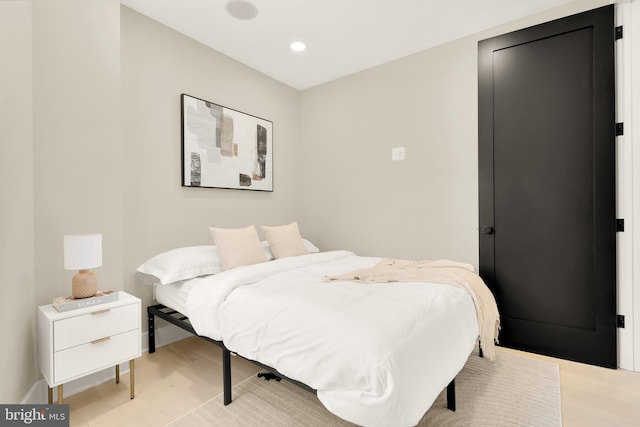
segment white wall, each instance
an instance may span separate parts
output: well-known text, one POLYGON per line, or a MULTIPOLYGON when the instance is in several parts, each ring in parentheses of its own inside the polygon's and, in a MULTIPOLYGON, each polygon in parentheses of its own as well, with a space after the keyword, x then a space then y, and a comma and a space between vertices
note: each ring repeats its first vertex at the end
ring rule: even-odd
POLYGON ((2 285, 3 303, 0 310, 0 340, 3 344, 3 349, 0 353, 0 366, 2 370, 2 385, 0 389, 0 403, 18 402, 39 376, 37 361, 35 356, 37 337, 35 313, 34 282, 34 234, 33 230, 34 210, 32 91, 31 87, 32 67, 31 3, 22 1, 1 1, 0 6, 0 55, 2 61, 0 68, 0 197, 2 204, 0 211, 0 270, 3 276, 2 285))
MULTIPOLYGON (((580 0, 558 8, 504 25, 304 91, 301 95, 303 186, 299 197, 309 237, 326 249, 346 248, 365 255, 371 254, 419 259, 452 258, 478 265, 477 74, 477 41, 611 3, 601 0, 580 0), (395 146, 405 146, 406 161, 391 162, 391 149, 395 146)), ((625 369, 640 370, 640 282, 638 278, 640 266, 640 230, 632 225, 640 221, 640 202, 637 195, 640 184, 639 132, 634 132, 633 125, 639 123, 640 45, 637 28, 640 21, 638 0, 623 1, 618 6, 618 20, 625 25, 625 39, 618 43, 618 119, 625 121, 625 137, 618 140, 618 217, 626 218, 626 233, 618 233, 618 310, 627 316, 627 328, 619 330, 619 365, 625 369), (633 111, 630 94, 633 89, 633 111)))
POLYGON ((477 263, 477 145, 476 134, 477 108, 474 99, 477 85, 475 43, 468 41, 450 43, 303 92, 301 104, 303 132, 302 173, 304 188, 300 195, 303 217, 311 226, 311 237, 325 248, 347 248, 363 255, 381 255, 419 259, 450 258, 477 263), (405 146, 406 160, 391 162, 391 147, 405 146))
POLYGON ((610 3, 600 0, 583 0, 452 42, 304 91, 301 97, 301 114, 303 134, 301 158, 303 184, 299 197, 310 236, 325 248, 348 248, 365 255, 372 254, 420 259, 452 258, 478 265, 477 77, 477 42, 483 39, 610 3), (391 147, 406 147, 406 161, 391 161, 391 147))
POLYGON ((122 105, 124 153, 122 157, 124 210, 123 276, 125 289, 142 298, 144 307, 152 301, 151 288, 134 275, 135 267, 153 255, 180 246, 213 243, 208 231, 208 226, 235 227, 250 225, 281 225, 296 219, 297 204, 295 198, 298 178, 299 96, 298 92, 123 6, 121 18, 122 105), (274 144, 274 192, 265 192, 181 187, 180 97, 181 92, 272 121, 274 144))

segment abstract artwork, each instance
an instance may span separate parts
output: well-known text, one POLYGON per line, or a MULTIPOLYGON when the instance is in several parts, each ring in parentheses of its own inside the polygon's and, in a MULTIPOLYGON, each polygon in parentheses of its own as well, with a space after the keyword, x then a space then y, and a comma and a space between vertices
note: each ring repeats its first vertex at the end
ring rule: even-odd
POLYGON ((272 154, 273 156, 272 122, 184 94, 182 94, 182 187, 197 187, 256 190, 261 191, 273 191, 272 154))

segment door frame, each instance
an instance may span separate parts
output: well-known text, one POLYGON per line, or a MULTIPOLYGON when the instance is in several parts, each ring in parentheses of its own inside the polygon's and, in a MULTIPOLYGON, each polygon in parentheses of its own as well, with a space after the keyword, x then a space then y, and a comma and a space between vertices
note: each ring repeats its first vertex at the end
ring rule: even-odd
POLYGON ((629 225, 625 224, 625 229, 629 232, 619 250, 628 261, 625 265, 621 265, 620 278, 618 285, 621 296, 627 298, 623 301, 619 300, 619 313, 625 315, 627 321, 624 329, 619 330, 620 368, 640 372, 640 227, 633 227, 636 223, 640 224, 640 130, 636 131, 635 127, 640 125, 640 30, 632 28, 640 26, 640 3, 636 1, 625 1, 616 3, 616 25, 624 25, 624 39, 618 40, 616 53, 619 73, 617 77, 623 86, 616 91, 620 101, 617 121, 625 121, 625 133, 622 145, 617 145, 626 167, 626 173, 620 175, 619 180, 625 186, 623 212, 625 217, 630 218, 629 225), (631 85, 631 90, 623 90, 631 85))

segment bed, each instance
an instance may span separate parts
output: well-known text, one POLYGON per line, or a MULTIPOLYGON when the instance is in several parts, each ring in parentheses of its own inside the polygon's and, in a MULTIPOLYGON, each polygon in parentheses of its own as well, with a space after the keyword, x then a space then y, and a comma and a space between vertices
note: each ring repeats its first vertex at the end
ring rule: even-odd
POLYGON ((373 283, 340 279, 346 274, 375 266, 382 258, 357 256, 349 251, 319 252, 306 240, 305 254, 274 259, 267 253, 267 261, 229 269, 196 269, 186 276, 203 273, 193 278, 169 277, 155 288, 155 297, 159 304, 148 307, 150 352, 155 350, 154 318, 159 317, 221 346, 223 355, 225 405, 231 402, 230 357, 232 352, 315 392, 324 406, 337 416, 361 426, 416 425, 443 389, 447 387, 450 409, 454 409, 454 380, 478 342, 480 332, 476 302, 468 290, 449 284, 412 281, 373 283))

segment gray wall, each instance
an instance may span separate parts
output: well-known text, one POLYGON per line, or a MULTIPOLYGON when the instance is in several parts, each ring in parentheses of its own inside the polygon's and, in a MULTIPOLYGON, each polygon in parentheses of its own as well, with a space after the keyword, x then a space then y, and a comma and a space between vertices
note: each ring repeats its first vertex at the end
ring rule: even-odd
POLYGON ((0 308, 0 339, 3 349, 0 353, 0 363, 2 383, 0 390, 0 403, 18 402, 39 377, 36 354, 37 333, 36 328, 34 288, 34 234, 33 230, 34 208, 32 90, 32 50, 31 19, 32 7, 30 2, 16 1, 1 1, 0 6, 0 50, 2 61, 0 68, 0 198, 2 202, 0 210, 0 270, 3 276, 2 285, 3 302, 0 308))
POLYGON ((324 249, 347 248, 364 255, 379 255, 417 259, 452 258, 478 265, 477 92, 477 41, 490 37, 610 3, 584 0, 452 42, 301 92, 301 115, 303 135, 300 161, 302 186, 299 199, 308 235, 324 249), (391 162, 391 147, 405 146, 407 160, 391 162))
POLYGON ((3 207, 0 211, 0 263, 5 279, 3 288, 11 303, 4 303, 2 310, 2 339, 12 351, 2 351, 3 383, 0 393, 0 402, 20 402, 40 376, 37 361, 37 306, 50 303, 53 297, 69 294, 72 272, 63 270, 62 241, 65 234, 96 232, 103 234, 103 266, 96 269, 99 288, 127 291, 143 299, 143 307, 152 301, 152 288, 140 282, 133 271, 145 259, 176 246, 212 243, 207 226, 235 227, 250 224, 283 224, 297 218, 295 199, 299 129, 299 96, 298 92, 124 7, 116 0, 51 0, 43 1, 0 1, 0 37, 11 42, 0 44, 4 67, 0 67, 0 166, 3 207), (273 121, 276 156, 273 193, 180 188, 180 97, 182 91, 273 121))
POLYGON ((33 2, 34 179, 35 191, 35 261, 36 301, 39 305, 50 303, 53 297, 69 295, 71 278, 76 272, 63 270, 63 234, 103 233, 103 266, 96 269, 99 289, 122 289, 122 160, 122 151, 120 104, 120 8, 118 0, 49 0, 33 2))

